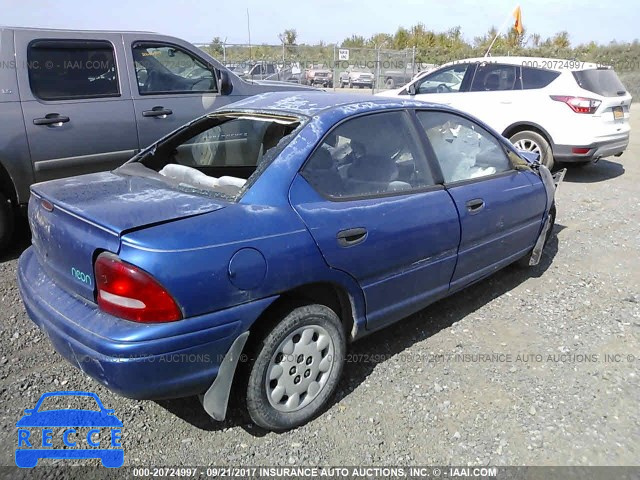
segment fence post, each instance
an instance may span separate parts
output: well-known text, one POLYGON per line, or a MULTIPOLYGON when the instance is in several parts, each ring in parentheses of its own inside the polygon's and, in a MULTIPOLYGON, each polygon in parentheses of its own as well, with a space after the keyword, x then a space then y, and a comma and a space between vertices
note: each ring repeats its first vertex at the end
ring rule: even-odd
POLYGON ((333 49, 333 70, 332 68, 333 74, 333 90, 335 93, 336 89, 336 73, 337 68, 336 55, 336 50, 337 46, 338 45, 334 44, 333 49))
POLYGON ((416 49, 415 45, 413 46, 412 47, 412 79, 413 77, 417 73, 416 71, 416 67, 415 63, 416 59, 415 50, 416 49))
POLYGON ((378 88, 378 84, 380 75, 380 50, 381 49, 376 46, 376 66, 374 70, 375 74, 375 78, 373 83, 372 84, 372 94, 375 94, 375 92, 378 88))

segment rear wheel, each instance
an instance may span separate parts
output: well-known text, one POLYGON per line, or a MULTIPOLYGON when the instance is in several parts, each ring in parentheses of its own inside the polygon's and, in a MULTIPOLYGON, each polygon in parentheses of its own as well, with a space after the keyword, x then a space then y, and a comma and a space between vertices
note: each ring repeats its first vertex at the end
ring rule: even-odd
POLYGON ((15 217, 11 202, 0 192, 0 251, 4 250, 9 244, 13 236, 15 224, 15 217))
POLYGON ((541 163, 551 170, 554 165, 553 153, 550 145, 544 137, 537 132, 526 130, 517 133, 510 137, 510 141, 520 150, 536 153, 540 155, 540 163, 541 163))
POLYGON ((393 79, 394 78, 388 78, 385 83, 385 87, 388 89, 392 89, 395 88, 395 83, 393 79))
POLYGON ((249 415, 256 424, 265 429, 279 431, 291 429, 306 423, 322 410, 335 390, 342 372, 346 347, 346 340, 342 323, 334 311, 323 305, 314 304, 294 308, 272 329, 256 347, 253 363, 250 367, 246 396, 249 415))

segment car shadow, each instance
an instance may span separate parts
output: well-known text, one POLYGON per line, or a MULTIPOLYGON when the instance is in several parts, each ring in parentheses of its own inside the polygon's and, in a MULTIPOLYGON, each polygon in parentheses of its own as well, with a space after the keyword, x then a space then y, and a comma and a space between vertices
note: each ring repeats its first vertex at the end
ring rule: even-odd
POLYGON ((4 252, 0 252, 0 263, 2 263, 16 259, 21 255, 23 251, 31 245, 31 234, 27 220, 22 217, 18 217, 16 220, 14 235, 9 246, 4 252))
MULTIPOLYGON (((437 302, 398 323, 393 324, 364 338, 350 346, 348 358, 336 393, 324 410, 329 409, 350 394, 369 377, 377 365, 447 328, 471 314, 487 303, 515 288, 529 278, 541 276, 551 265, 558 251, 558 233, 567 228, 556 223, 552 236, 544 250, 539 265, 529 268, 520 268, 514 265, 507 267, 488 278, 453 295, 437 302)), ((244 402, 240 399, 236 401, 233 395, 229 401, 230 408, 225 421, 217 422, 207 415, 196 397, 158 401, 156 403, 181 419, 199 429, 209 431, 217 431, 238 426, 253 436, 260 437, 270 433, 253 424, 243 407, 244 402)), ((231 394, 238 396, 237 391, 231 394)))
POLYGON ((564 181, 575 183, 593 183, 600 182, 612 179, 622 175, 626 172, 622 164, 614 161, 601 159, 597 162, 582 166, 574 166, 568 165, 564 181))

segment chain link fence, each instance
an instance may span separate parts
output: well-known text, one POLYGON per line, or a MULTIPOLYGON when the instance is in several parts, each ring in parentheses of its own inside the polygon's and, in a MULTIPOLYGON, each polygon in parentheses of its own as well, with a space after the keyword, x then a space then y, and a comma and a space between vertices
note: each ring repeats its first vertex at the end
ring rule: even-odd
POLYGON ((277 80, 335 89, 344 88, 358 88, 369 89, 373 92, 399 87, 407 83, 426 66, 417 64, 415 49, 395 50, 376 48, 341 48, 335 45, 296 46, 282 45, 251 45, 218 43, 196 45, 217 59, 242 78, 257 80, 277 80))

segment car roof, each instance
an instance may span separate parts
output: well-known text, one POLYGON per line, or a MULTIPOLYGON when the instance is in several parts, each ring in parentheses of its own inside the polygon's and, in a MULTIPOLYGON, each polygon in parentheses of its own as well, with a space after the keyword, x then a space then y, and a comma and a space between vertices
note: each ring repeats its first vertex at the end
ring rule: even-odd
POLYGON ((578 70, 599 68, 600 65, 575 59, 565 59, 538 57, 516 56, 490 56, 486 57, 477 57, 457 60, 446 63, 437 68, 465 63, 481 63, 485 62, 492 63, 499 63, 511 65, 524 66, 554 70, 578 70))
POLYGON ((16 30, 25 31, 52 32, 56 32, 89 33, 113 33, 117 34, 134 33, 157 34, 157 32, 150 31, 130 30, 91 30, 69 29, 48 28, 42 27, 24 27, 6 26, 0 25, 0 30, 16 30))
POLYGON ((382 97, 365 94, 345 93, 332 93, 320 91, 316 92, 270 92, 253 96, 246 99, 229 105, 217 111, 257 110, 265 112, 282 113, 310 116, 340 111, 347 117, 350 111, 361 113, 372 111, 396 108, 437 106, 438 108, 447 109, 444 105, 430 103, 398 97, 382 97))

